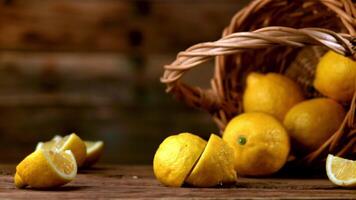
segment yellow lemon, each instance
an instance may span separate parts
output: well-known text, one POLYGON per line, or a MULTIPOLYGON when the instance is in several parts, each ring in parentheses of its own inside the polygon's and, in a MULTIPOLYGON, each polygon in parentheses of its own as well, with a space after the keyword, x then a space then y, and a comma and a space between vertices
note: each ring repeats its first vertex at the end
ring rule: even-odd
POLYGON ((345 112, 342 106, 335 101, 331 99, 325 98, 317 98, 302 102, 294 106, 287 114, 284 121, 284 124, 291 138, 293 145, 299 153, 306 153, 316 149, 322 145, 339 127, 343 120, 345 115, 345 112))
POLYGON ((102 154, 104 149, 104 145, 103 141, 85 141, 85 143, 87 151, 87 155, 84 163, 83 166, 88 167, 89 167, 95 164, 100 158, 102 154))
POLYGON ((356 62, 348 58, 338 54, 332 51, 328 51, 320 60, 317 66, 315 78, 314 82, 314 86, 318 91, 324 95, 337 100, 342 101, 350 101, 352 98, 356 90, 356 62))
POLYGON ((327 158, 326 165, 326 169, 327 175, 330 181, 335 184, 339 186, 350 187, 355 187, 356 185, 356 161, 349 160, 345 159, 329 154, 327 158))
POLYGON ((16 172, 14 180, 16 187, 21 188, 28 186, 35 188, 47 188, 60 186, 65 184, 69 182, 74 179, 77 173, 77 167, 74 155, 72 153, 70 150, 64 151, 57 151, 51 150, 39 149, 34 152, 25 158, 16 168, 16 172))
POLYGON ((277 119, 270 115, 264 113, 252 112, 242 114, 232 119, 228 124, 223 133, 223 139, 233 147, 235 151, 235 168, 238 175, 253 176, 262 176, 269 175, 276 172, 283 167, 287 160, 290 149, 289 137, 284 127, 277 119))
POLYGON ((213 134, 212 134, 209 139, 205 149, 202 154, 196 165, 186 180, 186 184, 187 183, 193 186, 200 187, 210 187, 226 183, 235 183, 237 178, 236 173, 234 167, 234 150, 224 141, 219 137, 213 134))
POLYGON ((160 145, 158 149, 155 154, 153 162, 153 167, 154 173, 157 179, 164 185, 169 186, 180 187, 189 174, 190 172, 202 153, 206 145, 206 141, 195 135, 188 133, 183 133, 171 136, 165 139, 160 145))
POLYGON ((247 77, 247 83, 246 88, 243 94, 243 107, 245 112, 262 112, 270 114, 282 121, 285 115, 291 107, 295 105, 296 103, 301 102, 304 98, 301 90, 297 84, 287 77, 279 74, 273 73, 269 73, 265 75, 258 73, 250 73, 247 77))
POLYGON ((42 142, 38 143, 36 149, 56 149, 60 151, 69 150, 71 150, 75 157, 77 162, 78 167, 82 166, 86 158, 86 146, 83 140, 78 136, 74 133, 71 134, 66 136, 62 138, 59 136, 57 136, 53 139, 47 142, 42 142))

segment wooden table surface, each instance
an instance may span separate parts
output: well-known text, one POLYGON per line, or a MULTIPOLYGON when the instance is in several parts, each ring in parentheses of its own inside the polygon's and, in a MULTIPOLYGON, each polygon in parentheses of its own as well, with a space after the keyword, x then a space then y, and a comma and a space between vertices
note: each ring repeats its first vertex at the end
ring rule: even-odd
POLYGON ((333 185, 326 179, 264 179, 240 178, 238 182, 235 186, 226 188, 190 188, 186 187, 180 188, 171 188, 162 186, 154 177, 151 166, 133 166, 111 165, 100 166, 93 169, 80 171, 75 180, 64 186, 54 190, 43 191, 28 189, 16 189, 13 183, 14 165, 0 165, 0 199, 96 199, 119 198, 126 199, 130 198, 145 199, 151 198, 178 199, 185 199, 189 198, 200 199, 356 199, 356 189, 346 189, 337 187, 333 185))

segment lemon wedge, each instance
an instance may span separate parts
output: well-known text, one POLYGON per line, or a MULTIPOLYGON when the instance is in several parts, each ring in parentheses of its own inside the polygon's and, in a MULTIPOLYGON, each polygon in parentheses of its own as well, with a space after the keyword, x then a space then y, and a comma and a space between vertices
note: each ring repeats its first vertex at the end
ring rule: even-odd
POLYGON ((330 181, 336 185, 341 186, 348 187, 352 187, 356 186, 356 161, 354 161, 342 158, 329 154, 326 161, 326 169, 327 175, 330 181))
POLYGON ((73 154, 70 150, 63 151, 47 150, 40 148, 28 156, 16 166, 16 173, 14 178, 15 186, 18 188, 22 188, 28 186, 35 188, 46 188, 57 187, 65 184, 73 180, 77 173, 77 166, 75 158, 73 154))
POLYGON ((71 150, 76 159, 76 160, 78 167, 82 166, 86 158, 86 146, 83 140, 78 136, 74 133, 71 134, 66 136, 62 138, 61 136, 55 136, 52 140, 45 142, 41 142, 37 144, 36 149, 43 149, 50 150, 48 149, 56 150, 60 151, 71 150))
POLYGON ((36 147, 36 151, 37 150, 41 148, 46 149, 50 149, 54 147, 54 145, 55 147, 57 143, 62 140, 63 137, 58 135, 55 135, 50 141, 44 142, 39 142, 36 147))
POLYGON ((86 146, 86 158, 84 163, 83 166, 88 167, 89 167, 95 164, 100 158, 103 152, 104 146, 104 145, 103 141, 84 141, 86 146))

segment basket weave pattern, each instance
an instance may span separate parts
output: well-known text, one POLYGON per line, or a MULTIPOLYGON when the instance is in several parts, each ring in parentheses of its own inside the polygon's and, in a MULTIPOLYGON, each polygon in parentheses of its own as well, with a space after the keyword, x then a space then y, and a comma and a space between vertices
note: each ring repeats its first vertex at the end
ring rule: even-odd
MULTIPOLYGON (((302 1, 274 0, 255 0, 235 15, 232 19, 229 26, 224 30, 222 38, 214 42, 207 42, 195 45, 179 53, 175 61, 165 66, 165 70, 161 81, 167 85, 167 92, 174 94, 177 98, 194 107, 200 108, 209 112, 222 132, 230 119, 242 112, 242 94, 246 75, 252 71, 269 72, 275 72, 285 74, 304 86, 305 96, 310 97, 321 94, 311 90, 314 68, 308 63, 303 66, 296 65, 298 55, 309 48, 316 47, 323 50, 331 50, 356 60, 356 4, 349 0, 306 0, 302 1), (180 81, 183 75, 191 69, 214 58, 215 58, 215 72, 211 82, 211 88, 206 90, 196 87, 192 87, 180 81), (298 70, 293 70, 293 66, 298 66, 298 70)), ((341 156, 356 156, 356 92, 351 102, 347 102, 346 106, 348 110, 347 114, 342 124, 337 132, 317 150, 300 159, 305 165, 324 159, 327 153, 331 153, 341 156)), ((323 54, 318 52, 314 54, 306 53, 316 60, 323 54)))

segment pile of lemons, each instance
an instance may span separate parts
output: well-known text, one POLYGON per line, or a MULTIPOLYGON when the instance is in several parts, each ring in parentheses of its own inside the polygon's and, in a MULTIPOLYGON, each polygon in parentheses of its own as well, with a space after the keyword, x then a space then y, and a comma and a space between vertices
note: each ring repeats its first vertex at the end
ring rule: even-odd
POLYGON ((76 176, 79 167, 90 167, 98 161, 103 151, 104 145, 102 141, 84 141, 74 133, 64 137, 56 136, 52 140, 45 142, 39 142, 36 147, 36 150, 19 163, 16 168, 16 173, 14 178, 15 186, 18 188, 23 188, 28 187, 40 189, 56 187, 66 184, 73 180, 76 176))
MULTIPOLYGON (((343 104, 351 101, 356 89, 356 62, 330 51, 321 58, 316 68, 314 86, 324 97, 309 99, 305 99, 303 93, 298 84, 287 77, 276 73, 261 74, 254 71, 247 76, 245 89, 243 95, 243 105, 244 113, 237 116, 228 123, 221 138, 213 134, 207 142, 194 134, 184 133, 168 137, 160 145, 154 157, 153 168, 156 178, 165 185, 178 187, 184 184, 199 187, 208 187, 236 182, 238 176, 268 176, 280 170, 285 164, 290 156, 302 157, 315 150, 325 143, 338 129, 343 122, 345 115, 343 104)), ((327 174, 330 180, 337 185, 350 186, 356 185, 356 162, 329 155, 327 159, 327 174)))

